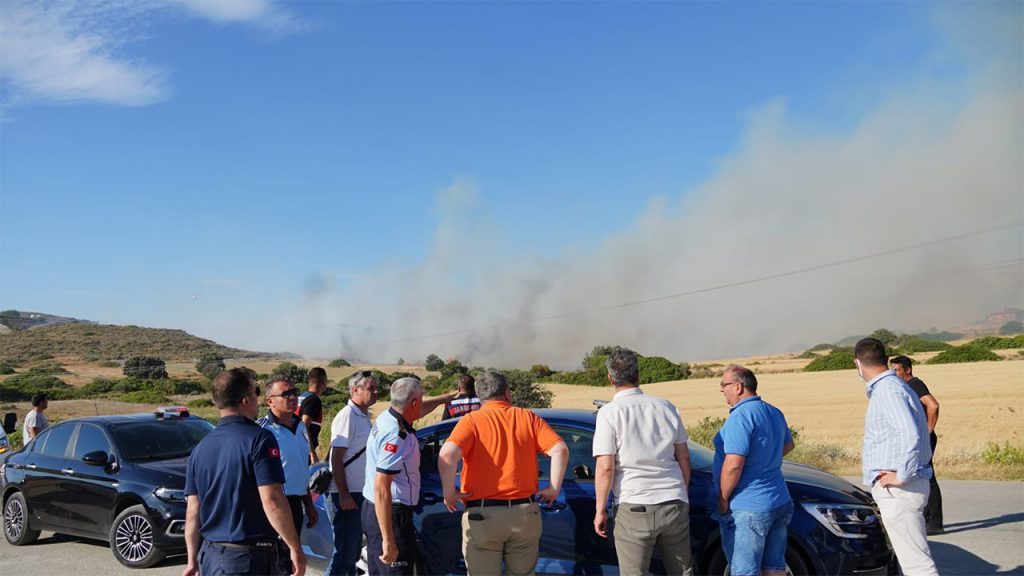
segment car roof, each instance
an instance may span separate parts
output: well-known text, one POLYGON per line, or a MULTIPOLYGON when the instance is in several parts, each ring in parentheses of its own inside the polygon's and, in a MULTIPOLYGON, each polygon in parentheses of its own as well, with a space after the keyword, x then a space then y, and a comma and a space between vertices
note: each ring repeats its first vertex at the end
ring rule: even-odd
MULTIPOLYGON (((572 409, 530 409, 535 413, 540 416, 550 424, 575 425, 593 429, 596 424, 596 410, 572 409)), ((422 432, 431 432, 437 429, 455 425, 455 423, 462 417, 458 417, 425 426, 417 431, 422 432)))
POLYGON ((170 421, 202 420, 202 418, 192 415, 183 418, 179 417, 159 418, 152 412, 146 412, 130 414, 82 417, 66 420, 59 423, 87 422, 101 424, 119 424, 137 422, 170 421))

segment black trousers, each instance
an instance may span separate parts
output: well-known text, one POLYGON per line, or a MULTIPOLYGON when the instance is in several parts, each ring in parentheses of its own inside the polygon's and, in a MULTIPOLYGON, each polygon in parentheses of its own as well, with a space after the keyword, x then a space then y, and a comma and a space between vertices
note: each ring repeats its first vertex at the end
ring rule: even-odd
MULTIPOLYGON (((928 502, 925 511, 926 526, 928 531, 941 530, 944 525, 943 521, 942 502, 941 492, 938 484, 934 467, 932 466, 932 476, 929 481, 930 487, 930 492, 928 502)), ((930 436, 930 442, 933 458, 937 442, 937 436, 933 431, 930 436)), ((930 460, 929 465, 933 465, 930 460)))
POLYGON ((418 550, 413 522, 413 508, 408 506, 392 504, 392 527, 398 550, 398 558, 389 565, 382 562, 379 557, 383 554, 383 537, 376 516, 376 508, 372 502, 365 500, 362 505, 361 518, 363 528, 366 538, 368 571, 370 576, 394 575, 399 576, 411 576, 418 559, 418 550))
POLYGON ((290 495, 286 497, 289 504, 294 525, 296 530, 296 534, 301 537, 304 515, 303 501, 304 497, 302 496, 292 496, 290 495))
POLYGON ((291 574, 291 565, 288 547, 276 539, 270 539, 266 541, 245 546, 203 541, 198 556, 199 572, 204 576, 252 575, 282 576, 291 574))

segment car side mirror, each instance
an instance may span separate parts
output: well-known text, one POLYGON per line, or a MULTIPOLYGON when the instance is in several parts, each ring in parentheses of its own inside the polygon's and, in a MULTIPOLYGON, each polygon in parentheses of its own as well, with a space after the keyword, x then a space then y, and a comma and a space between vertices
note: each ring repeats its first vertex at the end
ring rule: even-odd
POLYGON ((82 461, 87 464, 97 466, 103 466, 107 465, 109 458, 107 452, 100 450, 96 451, 93 451, 86 454, 82 457, 82 461))

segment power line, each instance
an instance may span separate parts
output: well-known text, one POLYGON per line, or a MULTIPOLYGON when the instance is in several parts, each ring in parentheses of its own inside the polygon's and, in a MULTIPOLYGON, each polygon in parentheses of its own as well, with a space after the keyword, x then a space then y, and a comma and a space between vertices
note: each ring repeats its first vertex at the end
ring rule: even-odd
POLYGON ((457 330, 441 333, 380 341, 385 344, 402 343, 433 339, 538 323, 647 304, 739 287, 841 266, 956 241, 1021 226, 1024 221, 1018 221, 971 232, 931 240, 924 242, 825 263, 739 281, 733 282, 676 293, 604 306, 591 309, 494 324, 475 328, 457 330))

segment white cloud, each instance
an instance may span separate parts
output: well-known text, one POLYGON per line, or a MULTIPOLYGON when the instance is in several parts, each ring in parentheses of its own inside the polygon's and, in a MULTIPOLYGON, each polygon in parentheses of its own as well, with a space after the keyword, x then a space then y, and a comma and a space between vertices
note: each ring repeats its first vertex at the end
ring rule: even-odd
POLYGON ((278 37, 302 29, 302 23, 290 12, 272 4, 269 0, 168 0, 149 2, 122 0, 5 0, 0 8, 0 81, 3 87, 3 107, 34 101, 65 102, 93 102, 124 106, 141 106, 153 104, 168 97, 170 88, 164 66, 132 56, 126 47, 145 40, 145 25, 160 11, 176 10, 191 16, 221 24, 249 24, 278 37))
MULTIPOLYGON (((153 104, 167 95, 164 73, 155 66, 117 55, 117 50, 127 39, 126 35, 117 33, 105 26, 96 26, 96 19, 108 12, 96 6, 63 3, 8 1, 0 11, 0 68, 5 86, 5 103, 38 100, 63 102, 86 101, 133 106, 153 104)), ((125 29, 135 11, 125 6, 129 12, 118 17, 125 29)))

